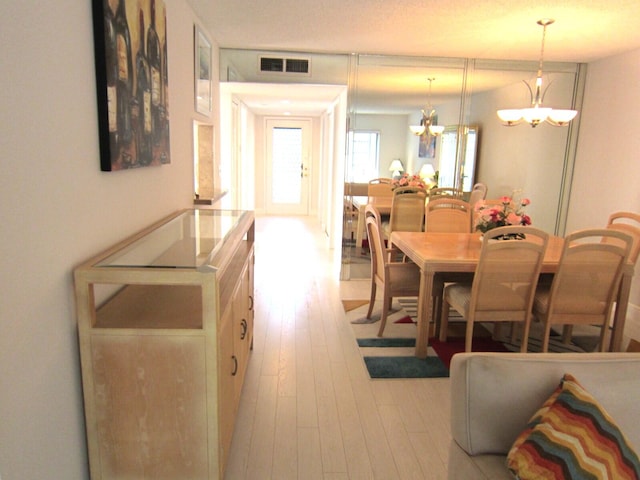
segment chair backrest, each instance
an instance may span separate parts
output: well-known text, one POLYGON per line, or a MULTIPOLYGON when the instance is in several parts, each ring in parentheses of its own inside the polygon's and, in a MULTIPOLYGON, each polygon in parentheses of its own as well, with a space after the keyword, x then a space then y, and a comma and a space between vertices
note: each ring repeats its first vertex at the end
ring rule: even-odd
MULTIPOLYGON (((628 261, 634 265, 637 261, 640 251, 640 214, 629 212, 621 211, 619 212, 615 212, 609 216, 606 228, 622 231, 629 234, 633 239, 633 245, 630 252, 628 261)), ((604 239, 604 241, 613 241, 610 239, 604 239)))
POLYGON ((444 198, 430 199, 426 205, 425 226, 425 231, 432 232, 467 233, 471 232, 471 210, 468 203, 456 198, 450 197, 444 198))
POLYGON ((344 184, 344 196, 368 196, 368 183, 360 183, 348 182, 344 184))
POLYGON ((427 195, 425 190, 414 187, 399 187, 394 190, 389 223, 389 233, 395 231, 422 231, 424 226, 425 206, 427 195))
POLYGON ((574 232, 566 236, 558 268, 552 282, 548 303, 548 315, 601 315, 608 316, 616 297, 620 280, 634 240, 627 233, 613 229, 587 229, 574 232))
POLYGON ((378 178, 372 179, 367 183, 372 184, 390 184, 392 183, 392 179, 387 177, 382 177, 378 178))
POLYGON ((365 217, 366 221, 366 218, 373 217, 376 221, 379 226, 381 223, 381 217, 379 212, 377 208, 370 204, 366 204, 364 213, 365 217))
POLYGON ((482 241, 480 256, 473 280, 470 302, 470 309, 478 320, 482 311, 503 312, 506 318, 525 320, 531 311, 538 280, 548 241, 548 234, 541 230, 528 226, 504 226, 491 231, 497 235, 524 235, 524 238, 505 240, 495 240, 485 235, 482 241))
POLYGON ((369 242, 369 246, 371 258, 371 275, 372 279, 385 280, 385 261, 386 257, 384 240, 382 235, 380 219, 374 207, 367 206, 365 210, 365 218, 366 226, 369 242))
POLYGON ((393 192, 391 182, 381 182, 378 180, 386 180, 384 179, 376 179, 369 182, 368 187, 368 197, 379 197, 384 196, 389 197, 393 195, 393 192))
POLYGON ((451 197, 461 199, 463 195, 463 193, 461 189, 450 187, 436 187, 429 190, 429 195, 430 199, 433 199, 443 197, 451 197))
POLYGON ((473 187, 469 197, 469 203, 472 209, 474 208, 476 203, 480 200, 484 200, 486 197, 488 189, 486 185, 482 183, 476 183, 473 187))

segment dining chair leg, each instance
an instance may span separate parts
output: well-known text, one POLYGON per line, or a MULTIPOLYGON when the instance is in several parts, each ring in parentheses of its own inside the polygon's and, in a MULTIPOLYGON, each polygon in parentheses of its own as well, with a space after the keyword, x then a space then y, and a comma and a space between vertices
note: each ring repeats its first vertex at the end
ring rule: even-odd
POLYGON ((599 350, 602 352, 606 352, 609 350, 607 347, 609 343, 607 340, 608 335, 607 334, 608 332, 607 325, 605 324, 601 326, 601 330, 599 342, 599 350))
POLYGON ((544 353, 548 352, 549 341, 550 337, 551 326, 549 321, 545 321, 544 331, 542 343, 542 347, 541 351, 544 353))
POLYGON ((378 337, 382 337, 384 330, 386 326, 387 317, 391 308, 392 301, 392 297, 385 297, 383 301, 383 307, 381 317, 379 330, 378 337))
POLYGON ((467 321, 465 339, 465 352, 472 352, 472 345, 474 326, 474 321, 468 317, 467 321))
MULTIPOLYGON (((530 319, 526 320, 522 326, 521 350, 522 353, 527 353, 528 351, 528 341, 530 330, 530 319)), ((515 328, 515 324, 514 326, 514 330, 515 328)))
POLYGON ((374 280, 372 280, 371 291, 371 292, 368 311, 366 317, 367 318, 371 318, 372 313, 375 302, 376 294, 376 284, 374 280))
POLYGON ((448 320, 450 307, 448 302, 442 298, 441 303, 441 312, 439 338, 441 342, 447 342, 448 324, 448 320))
POLYGON ((570 344, 572 337, 573 329, 573 325, 566 325, 563 327, 563 331, 562 342, 565 344, 570 344))

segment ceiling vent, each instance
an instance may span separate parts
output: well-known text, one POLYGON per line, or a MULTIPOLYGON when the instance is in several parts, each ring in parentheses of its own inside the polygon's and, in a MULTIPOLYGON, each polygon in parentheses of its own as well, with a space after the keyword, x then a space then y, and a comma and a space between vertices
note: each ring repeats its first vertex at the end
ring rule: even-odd
POLYGON ((310 75, 310 60, 305 58, 292 58, 270 57, 260 56, 260 73, 273 73, 310 75))

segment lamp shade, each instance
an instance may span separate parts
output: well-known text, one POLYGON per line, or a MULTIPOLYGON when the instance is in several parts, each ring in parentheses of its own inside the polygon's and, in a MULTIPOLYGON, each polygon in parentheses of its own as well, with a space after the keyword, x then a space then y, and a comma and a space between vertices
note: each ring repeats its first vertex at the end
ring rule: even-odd
POLYGON ((397 172, 395 171, 400 172, 404 171, 404 167, 400 159, 393 159, 391 163, 388 171, 397 172))
POLYGON ((522 114, 520 109, 505 109, 499 110, 497 112, 498 117, 507 125, 510 126, 517 124, 522 118, 522 114))
POLYGON ((445 126, 443 125, 430 125, 428 128, 429 132, 433 135, 436 136, 442 134, 443 130, 444 132, 445 126))
POLYGON ((553 125, 562 126, 566 125, 579 113, 575 110, 559 109, 553 109, 549 115, 547 121, 553 125))
POLYGON ((424 179, 432 177, 435 175, 435 170, 433 166, 433 165, 427 163, 427 164, 423 165, 420 170, 419 175, 422 179, 424 179))
POLYGON ((424 125, 410 125, 410 130, 414 135, 419 136, 423 134, 425 132, 426 128, 424 125))

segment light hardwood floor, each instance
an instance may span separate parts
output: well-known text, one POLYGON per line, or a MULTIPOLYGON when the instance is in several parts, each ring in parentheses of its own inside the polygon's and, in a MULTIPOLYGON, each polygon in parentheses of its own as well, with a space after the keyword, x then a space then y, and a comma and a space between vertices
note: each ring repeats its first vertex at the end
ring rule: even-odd
POLYGON ((329 251, 318 221, 309 217, 257 217, 256 222, 255 298, 256 302, 254 345, 249 364, 225 478, 229 480, 254 479, 325 479, 445 479, 450 436, 449 421, 449 379, 371 380, 368 376, 349 324, 345 319, 341 299, 367 299, 369 294, 369 282, 365 280, 339 282, 340 261, 335 252, 329 251))

